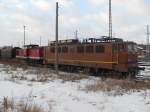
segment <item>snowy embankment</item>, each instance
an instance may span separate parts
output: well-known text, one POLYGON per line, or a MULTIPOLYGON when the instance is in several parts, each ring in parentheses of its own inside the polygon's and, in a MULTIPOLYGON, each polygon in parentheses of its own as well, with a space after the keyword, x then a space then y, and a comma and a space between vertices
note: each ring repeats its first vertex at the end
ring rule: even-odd
POLYGON ((122 94, 124 95, 115 95, 113 94, 115 90, 113 91, 109 91, 109 92, 101 90, 97 91, 93 91, 87 90, 85 89, 87 85, 93 84, 97 81, 99 81, 102 79, 89 76, 84 76, 80 78, 82 79, 76 78, 79 80, 71 80, 73 79, 71 75, 76 75, 74 74, 60 73, 63 74, 68 74, 63 77, 57 76, 50 70, 41 68, 36 68, 32 67, 26 68, 13 67, 6 65, 1 64, 0 67, 0 94, 1 108, 3 107, 2 103, 4 97, 12 98, 16 101, 33 102, 31 103, 37 104, 43 108, 45 112, 101 112, 149 112, 150 108, 150 91, 148 90, 135 91, 131 92, 132 91, 122 94), (68 77, 70 77, 70 81, 69 79, 68 77))

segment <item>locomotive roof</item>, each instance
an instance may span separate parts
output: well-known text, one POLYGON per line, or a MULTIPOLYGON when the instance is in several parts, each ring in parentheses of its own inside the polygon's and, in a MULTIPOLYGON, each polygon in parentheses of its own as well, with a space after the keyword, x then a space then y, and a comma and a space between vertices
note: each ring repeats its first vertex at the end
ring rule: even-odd
POLYGON ((12 49, 14 47, 10 46, 5 46, 0 49, 12 49))
POLYGON ((39 47, 39 45, 33 44, 29 44, 31 45, 26 45, 23 47, 28 48, 39 47))
MULTIPOLYGON (((100 37, 102 38, 88 38, 83 40, 82 42, 77 39, 73 39, 63 40, 59 40, 58 43, 59 45, 63 45, 78 44, 88 44, 103 43, 116 43, 114 42, 120 43, 124 42, 122 39, 118 38, 112 38, 105 36, 100 37)), ((57 41, 51 41, 49 44, 49 46, 54 46, 56 42, 57 41)))
POLYGON ((136 44, 136 45, 138 44, 132 41, 127 41, 124 43, 129 44, 136 44))

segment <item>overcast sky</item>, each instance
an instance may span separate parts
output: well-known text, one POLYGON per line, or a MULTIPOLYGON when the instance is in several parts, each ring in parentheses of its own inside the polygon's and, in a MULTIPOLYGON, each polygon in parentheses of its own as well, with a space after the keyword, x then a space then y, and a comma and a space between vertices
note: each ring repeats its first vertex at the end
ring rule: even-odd
MULTIPOLYGON (((41 35, 43 45, 47 45, 48 40, 54 40, 55 34, 55 1, 59 1, 60 4, 59 9, 59 39, 69 39, 74 38, 74 33, 76 29, 79 31, 78 37, 81 38, 93 37, 97 37, 105 35, 108 35, 108 0, 0 0, 0 46, 7 45, 23 45, 23 27, 25 24, 27 28, 26 33, 27 43, 38 44, 40 41, 40 37, 41 35)), ((113 24, 113 34, 117 37, 132 41, 141 42, 146 43, 146 25, 150 23, 150 0, 112 0, 113 24)))

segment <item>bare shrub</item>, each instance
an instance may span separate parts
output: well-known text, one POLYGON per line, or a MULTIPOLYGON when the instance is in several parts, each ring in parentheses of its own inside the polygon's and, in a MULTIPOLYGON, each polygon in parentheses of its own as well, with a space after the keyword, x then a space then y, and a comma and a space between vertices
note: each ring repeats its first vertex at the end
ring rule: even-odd
POLYGON ((105 86, 104 82, 101 82, 101 80, 97 81, 92 84, 88 84, 88 85, 86 85, 85 89, 86 91, 92 91, 95 92, 101 90, 104 91, 105 89, 107 89, 105 86), (100 81, 100 82, 99 82, 100 81))
POLYGON ((43 75, 37 80, 40 82, 46 82, 48 79, 49 78, 43 75))
POLYGON ((35 104, 34 104, 22 103, 24 104, 20 104, 20 109, 19 107, 20 112, 43 112, 43 109, 39 106, 35 104))
POLYGON ((32 78, 30 81, 35 82, 35 81, 40 82, 45 82, 49 80, 50 76, 41 74, 36 75, 38 76, 32 78))
POLYGON ((43 112, 43 109, 40 107, 36 105, 33 105, 31 109, 29 110, 32 110, 27 112, 43 112))
POLYGON ((44 71, 43 73, 38 73, 37 76, 37 81, 40 82, 46 82, 48 80, 49 76, 45 74, 44 75, 44 71))
POLYGON ((18 79, 19 78, 16 74, 12 74, 11 77, 13 79, 18 79))
POLYGON ((10 109, 13 110, 14 108, 14 102, 13 97, 10 101, 8 98, 9 97, 4 97, 3 102, 3 106, 4 112, 8 112, 6 111, 10 109))
POLYGON ((3 71, 8 74, 9 72, 9 68, 7 67, 8 68, 4 68, 3 71))
MULTIPOLYGON (((3 104, 2 108, 1 108, 0 112, 44 112, 44 111, 41 106, 38 105, 29 101, 25 102, 26 101, 15 101, 12 99, 7 98, 9 97, 4 97, 3 101, 2 105, 3 104)), ((48 111, 51 112, 52 110, 52 105, 49 105, 50 107, 48 111)))
POLYGON ((106 80, 106 83, 112 87, 115 87, 117 84, 121 89, 130 90, 141 90, 150 89, 150 82, 137 82, 133 80, 122 80, 112 79, 108 79, 110 80, 106 80))
POLYGON ((27 76, 26 78, 23 74, 20 78, 20 80, 27 80, 27 76))
POLYGON ((52 112, 52 108, 53 110, 52 105, 51 103, 53 102, 49 102, 48 104, 49 110, 48 112, 52 112))

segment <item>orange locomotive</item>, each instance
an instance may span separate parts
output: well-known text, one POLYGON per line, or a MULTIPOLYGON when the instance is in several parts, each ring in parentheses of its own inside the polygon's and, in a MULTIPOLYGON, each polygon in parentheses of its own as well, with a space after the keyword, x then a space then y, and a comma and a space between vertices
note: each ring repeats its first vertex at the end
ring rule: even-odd
MULTIPOLYGON (((117 38, 116 38, 103 37, 99 39, 91 38, 87 39, 82 42, 78 42, 80 41, 76 39, 71 40, 67 40, 59 41, 58 45, 59 61, 59 67, 66 67, 74 70, 79 68, 84 69, 89 71, 93 71, 98 73, 103 72, 107 72, 107 74, 111 72, 117 73, 128 74, 130 73, 134 75, 137 71, 138 66, 137 62, 136 43, 132 42, 126 42, 121 39, 117 38)), ((51 65, 53 65, 55 61, 55 41, 49 44, 49 46, 44 48, 44 64, 51 65)))

